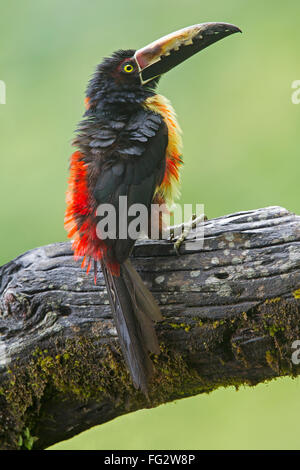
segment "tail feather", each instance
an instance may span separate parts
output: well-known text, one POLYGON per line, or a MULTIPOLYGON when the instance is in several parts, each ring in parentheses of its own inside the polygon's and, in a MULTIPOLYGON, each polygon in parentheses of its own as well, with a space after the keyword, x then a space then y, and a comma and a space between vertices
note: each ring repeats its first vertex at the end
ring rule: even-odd
POLYGON ((147 396, 148 384, 154 372, 154 367, 152 362, 149 357, 148 351, 159 354, 159 346, 154 326, 154 322, 162 320, 162 316, 153 296, 146 287, 140 277, 131 264, 129 260, 121 265, 120 276, 113 276, 102 262, 102 269, 106 283, 113 314, 123 354, 132 377, 133 382, 136 388, 141 389, 147 396))
POLYGON ((143 311, 153 322, 157 322, 163 319, 161 312, 152 294, 146 287, 144 283, 139 275, 132 265, 128 258, 123 265, 124 270, 128 273, 128 277, 130 278, 134 288, 132 292, 134 292, 139 306, 143 311))

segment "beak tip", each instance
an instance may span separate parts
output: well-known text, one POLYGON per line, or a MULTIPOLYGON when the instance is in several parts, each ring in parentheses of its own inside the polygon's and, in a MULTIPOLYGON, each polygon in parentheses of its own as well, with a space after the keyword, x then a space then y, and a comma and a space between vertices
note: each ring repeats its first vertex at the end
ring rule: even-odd
POLYGON ((206 29, 210 32, 214 32, 214 31, 232 34, 235 33, 239 32, 242 33, 242 30, 237 26, 233 24, 227 23, 204 23, 203 25, 205 29, 206 29))
POLYGON ((242 33, 242 30, 238 27, 234 25, 232 25, 232 32, 235 33, 242 33))

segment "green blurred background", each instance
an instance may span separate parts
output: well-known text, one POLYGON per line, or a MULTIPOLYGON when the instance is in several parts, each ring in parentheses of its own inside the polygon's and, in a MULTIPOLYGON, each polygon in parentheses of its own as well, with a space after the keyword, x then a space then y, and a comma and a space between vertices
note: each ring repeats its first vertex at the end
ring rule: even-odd
MULTIPOLYGON (((138 48, 167 33, 191 24, 208 21, 232 22, 242 28, 244 35, 235 35, 213 46, 167 74, 161 81, 159 91, 170 99, 176 110, 184 133, 184 165, 181 203, 202 202, 209 218, 237 211, 278 204, 299 213, 299 133, 300 105, 291 104, 292 82, 300 78, 299 46, 300 42, 300 3, 296 0, 281 2, 253 0, 154 0, 150 2, 134 0, 64 0, 13 0, 2 2, 0 12, 0 79, 7 83, 7 105, 0 105, 1 138, 0 142, 1 264, 34 247, 67 239, 63 227, 64 199, 73 132, 83 112, 84 89, 95 66, 106 55, 119 48, 138 48)), ((53 447, 57 449, 178 449, 299 448, 300 423, 299 380, 282 379, 266 385, 243 389, 238 392, 230 388, 122 417, 53 447)))

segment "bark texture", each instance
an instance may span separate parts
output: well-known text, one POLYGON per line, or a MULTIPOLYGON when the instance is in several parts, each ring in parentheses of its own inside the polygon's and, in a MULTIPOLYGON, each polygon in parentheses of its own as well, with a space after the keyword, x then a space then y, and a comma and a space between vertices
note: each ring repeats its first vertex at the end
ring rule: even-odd
POLYGON ((42 449, 98 424, 106 422, 125 413, 213 390, 221 386, 246 384, 253 385, 279 376, 299 374, 300 367, 292 362, 293 342, 300 338, 300 218, 279 206, 225 216, 204 222, 204 244, 201 249, 193 233, 181 248, 181 257, 177 256, 170 241, 141 241, 136 244, 132 258, 134 265, 160 304, 165 320, 156 326, 162 354, 154 358, 156 373, 148 400, 133 388, 121 354, 101 270, 95 286, 92 275, 87 275, 73 259, 70 243, 59 243, 31 250, 0 268, 0 449, 31 448, 42 449))

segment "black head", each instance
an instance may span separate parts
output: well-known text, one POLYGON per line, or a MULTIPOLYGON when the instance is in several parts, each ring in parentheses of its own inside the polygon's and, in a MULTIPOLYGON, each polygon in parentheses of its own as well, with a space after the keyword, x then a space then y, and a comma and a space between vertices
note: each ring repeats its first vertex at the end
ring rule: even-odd
POLYGON ((88 85, 86 94, 89 102, 89 112, 96 111, 100 112, 111 111, 116 107, 120 110, 127 108, 132 110, 137 106, 144 102, 148 97, 154 94, 154 90, 158 81, 158 77, 143 85, 141 82, 138 65, 134 57, 135 51, 133 49, 116 51, 112 56, 106 58, 98 65, 94 74, 88 85))

